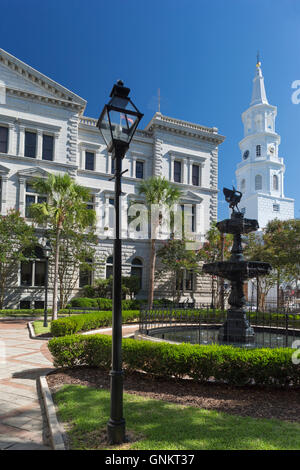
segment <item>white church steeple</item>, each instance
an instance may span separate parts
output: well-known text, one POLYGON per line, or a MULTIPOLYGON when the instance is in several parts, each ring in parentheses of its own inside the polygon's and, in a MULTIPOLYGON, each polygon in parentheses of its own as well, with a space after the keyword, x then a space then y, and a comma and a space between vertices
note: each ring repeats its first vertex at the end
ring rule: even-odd
POLYGON ((283 220, 294 218, 294 200, 284 197, 284 179, 285 167, 282 159, 279 155, 280 136, 275 132, 275 121, 278 109, 268 103, 260 61, 258 56, 256 66, 256 72, 253 82, 252 96, 250 107, 241 115, 244 126, 244 137, 239 144, 242 160, 238 165, 236 171, 237 187, 243 194, 241 206, 245 213, 246 217, 257 219, 261 228, 265 227, 269 220, 277 218, 283 220))
POLYGON ((266 95, 264 83, 264 78, 262 74, 261 65, 261 63, 259 59, 259 55, 257 55, 256 72, 256 74, 253 80, 253 84, 252 99, 250 105, 263 104, 268 104, 268 101, 266 95))

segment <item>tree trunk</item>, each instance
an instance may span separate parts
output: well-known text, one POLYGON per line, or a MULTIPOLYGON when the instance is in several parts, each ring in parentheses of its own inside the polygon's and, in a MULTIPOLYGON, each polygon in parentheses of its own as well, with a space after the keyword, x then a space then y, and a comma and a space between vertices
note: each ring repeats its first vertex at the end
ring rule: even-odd
POLYGON ((156 257, 155 242, 155 238, 151 239, 151 243, 150 262, 150 267, 149 286, 148 305, 148 309, 152 309, 153 305, 154 291, 154 281, 155 265, 156 257))
POLYGON ((277 273, 277 312, 279 311, 281 302, 280 301, 280 272, 278 268, 277 273))
MULTIPOLYGON (((225 308, 224 290, 224 277, 220 278, 220 307, 223 312, 225 308)), ((223 233, 220 234, 221 238, 221 261, 224 261, 224 252, 225 238, 225 234, 223 233)))
POLYGON ((59 251, 60 233, 60 229, 57 229, 56 239, 55 256, 54 274, 53 287, 53 295, 52 316, 52 320, 56 320, 57 318, 57 304, 58 284, 58 278, 59 258, 59 251))

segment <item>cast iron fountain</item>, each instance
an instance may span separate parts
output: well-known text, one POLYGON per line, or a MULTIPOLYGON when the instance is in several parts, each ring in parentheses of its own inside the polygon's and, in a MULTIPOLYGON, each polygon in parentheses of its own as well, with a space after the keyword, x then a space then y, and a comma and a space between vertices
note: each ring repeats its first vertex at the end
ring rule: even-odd
POLYGON ((231 218, 217 223, 218 230, 222 233, 233 234, 234 240, 229 261, 222 261, 204 264, 203 271, 209 274, 218 276, 231 281, 231 292, 228 300, 230 307, 227 311, 227 319, 219 331, 218 338, 219 342, 250 343, 254 342, 255 333, 246 317, 246 313, 244 308, 246 301, 243 288, 245 281, 251 278, 268 274, 272 269, 270 263, 255 261, 248 261, 244 259, 241 236, 258 230, 259 226, 257 220, 244 218, 244 215, 238 210, 238 204, 242 196, 241 192, 224 188, 223 191, 226 200, 232 210, 231 218))

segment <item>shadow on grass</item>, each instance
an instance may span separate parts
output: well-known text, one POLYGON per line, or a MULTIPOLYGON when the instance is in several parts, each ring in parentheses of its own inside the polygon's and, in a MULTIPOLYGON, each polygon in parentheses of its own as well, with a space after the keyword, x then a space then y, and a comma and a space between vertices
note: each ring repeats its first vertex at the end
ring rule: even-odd
MULTIPOLYGON (((149 400, 139 396, 124 394, 124 413, 127 429, 144 438, 128 444, 130 449, 160 450, 235 449, 255 449, 259 450, 276 449, 299 449, 300 435, 300 425, 276 420, 256 419, 229 415, 222 413, 177 405, 157 400, 149 400)), ((59 416, 62 421, 68 423, 69 433, 71 440, 72 448, 105 448, 91 445, 91 440, 89 436, 94 435, 96 430, 102 433, 109 418, 110 400, 109 392, 105 390, 98 390, 80 386, 70 385, 65 387, 55 394, 55 399, 59 407, 59 416)))

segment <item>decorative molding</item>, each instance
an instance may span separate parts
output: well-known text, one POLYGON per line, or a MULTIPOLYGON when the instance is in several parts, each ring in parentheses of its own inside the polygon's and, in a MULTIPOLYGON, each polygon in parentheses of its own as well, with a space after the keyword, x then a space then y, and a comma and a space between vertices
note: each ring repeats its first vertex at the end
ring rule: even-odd
POLYGON ((53 94, 53 97, 46 96, 35 93, 20 90, 9 87, 5 89, 10 93, 26 98, 30 97, 39 101, 44 101, 51 104, 61 105, 84 111, 86 105, 86 101, 74 93, 64 87, 13 56, 2 49, 0 49, 0 64, 3 64, 19 76, 44 90, 48 93, 53 94))
POLYGON ((46 178, 50 175, 52 174, 40 167, 36 167, 32 168, 19 170, 16 174, 18 175, 20 181, 22 180, 20 179, 35 178, 46 178))

